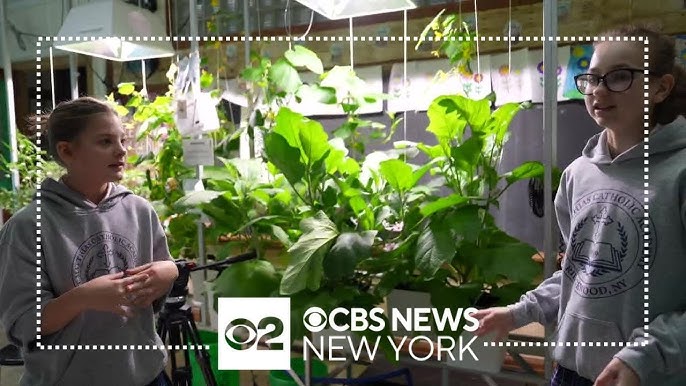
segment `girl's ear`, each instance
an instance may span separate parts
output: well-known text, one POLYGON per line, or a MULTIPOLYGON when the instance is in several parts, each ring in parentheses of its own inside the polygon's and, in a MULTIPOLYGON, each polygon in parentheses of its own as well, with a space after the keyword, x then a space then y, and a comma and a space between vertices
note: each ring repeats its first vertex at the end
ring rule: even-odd
POLYGON ((666 74, 661 76, 657 85, 657 90, 654 96, 655 100, 654 99, 655 103, 661 103, 669 96, 675 85, 675 77, 671 74, 666 74))
POLYGON ((74 153, 73 151, 73 147, 71 143, 66 141, 59 141, 56 145, 56 150, 58 155, 60 159, 64 163, 65 167, 69 167, 71 165, 74 153))

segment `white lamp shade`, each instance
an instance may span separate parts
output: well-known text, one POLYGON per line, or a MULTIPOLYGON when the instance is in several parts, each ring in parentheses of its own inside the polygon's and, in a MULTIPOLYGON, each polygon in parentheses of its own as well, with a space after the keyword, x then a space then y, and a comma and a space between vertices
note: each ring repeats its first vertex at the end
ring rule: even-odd
POLYGON ((120 0, 94 2, 72 8, 59 31, 53 47, 63 50, 118 61, 140 60, 153 58, 166 57, 174 55, 174 50, 171 41, 158 39, 167 35, 160 13, 154 14, 148 10, 126 3, 120 0))
POLYGON ((300 3, 328 18, 332 20, 349 18, 397 11, 416 8, 416 5, 410 0, 295 0, 300 3))

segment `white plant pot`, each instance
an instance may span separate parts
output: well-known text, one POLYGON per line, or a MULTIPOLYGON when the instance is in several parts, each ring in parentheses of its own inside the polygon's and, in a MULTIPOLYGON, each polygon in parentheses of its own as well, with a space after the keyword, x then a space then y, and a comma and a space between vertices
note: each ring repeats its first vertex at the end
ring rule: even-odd
POLYGON ((494 374, 500 372, 505 359, 506 347, 498 345, 492 346, 490 342, 495 341, 496 335, 495 333, 476 338, 470 345, 469 342, 476 336, 468 331, 464 330, 460 337, 462 341, 462 347, 468 346, 474 354, 473 356, 468 350, 462 350, 462 355, 460 358, 460 344, 458 340, 456 349, 452 351, 454 360, 448 356, 445 361, 448 366, 456 368, 494 374), (488 342, 488 346, 484 345, 488 342))
MULTIPOLYGON (((474 356, 468 351, 463 351, 460 358, 460 342, 458 338, 455 342, 456 346, 452 353, 455 360, 444 354, 441 360, 445 361, 447 365, 451 367, 487 373, 499 373, 503 364, 507 347, 496 344, 495 348, 489 344, 495 340, 495 334, 490 334, 478 338, 468 346, 474 354, 474 356), (484 342, 489 342, 488 348, 485 346, 484 342)), ((402 312, 409 308, 432 308, 429 293, 414 291, 394 289, 388 296, 386 300, 389 314, 392 309, 398 309, 402 312)), ((463 331, 461 335, 462 347, 464 347, 471 341, 474 336, 470 331, 463 331)), ((398 326, 397 335, 411 334, 400 326, 398 326)), ((430 337, 437 338, 438 334, 434 331, 421 334, 430 337)))
MULTIPOLYGON (((390 315, 393 309, 397 309, 401 313, 406 313, 408 309, 423 308, 431 308, 430 294, 425 292, 407 290, 393 289, 387 297, 386 302, 388 313, 390 315)), ((412 333, 407 330, 401 325, 399 325, 396 334, 401 335, 412 335, 412 333)), ((438 335, 433 331, 422 334, 431 337, 435 337, 438 335)))

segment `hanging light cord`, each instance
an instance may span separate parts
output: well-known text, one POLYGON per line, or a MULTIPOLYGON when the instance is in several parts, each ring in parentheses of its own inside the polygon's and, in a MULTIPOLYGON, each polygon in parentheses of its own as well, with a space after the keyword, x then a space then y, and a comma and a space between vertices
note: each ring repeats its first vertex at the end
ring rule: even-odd
POLYGON ((311 13, 309 25, 307 29, 303 35, 298 39, 300 40, 304 40, 307 35, 308 35, 313 24, 314 11, 312 9, 311 13))
POLYGON ((477 1, 477 0, 474 0, 475 25, 475 30, 476 34, 475 39, 476 39, 477 57, 477 73, 481 74, 480 65, 480 59, 479 38, 478 18, 477 1))
MULTIPOLYGON (((403 27, 403 40, 404 44, 403 47, 404 52, 403 57, 403 92, 405 100, 407 101, 408 94, 407 85, 407 31, 408 27, 407 10, 404 10, 403 13, 404 22, 403 27)), ((403 140, 407 142, 407 116, 408 112, 407 107, 404 114, 403 125, 403 140)))
POLYGON ((511 0, 509 0, 508 15, 508 75, 507 73, 508 79, 512 70, 511 58, 512 50, 512 34, 511 36, 512 30, 512 4, 511 0))
POLYGON ((291 43, 291 31, 290 27, 291 27, 289 11, 290 5, 290 0, 287 0, 285 9, 284 14, 284 24, 285 28, 288 38, 288 44, 289 50, 292 48, 291 43))

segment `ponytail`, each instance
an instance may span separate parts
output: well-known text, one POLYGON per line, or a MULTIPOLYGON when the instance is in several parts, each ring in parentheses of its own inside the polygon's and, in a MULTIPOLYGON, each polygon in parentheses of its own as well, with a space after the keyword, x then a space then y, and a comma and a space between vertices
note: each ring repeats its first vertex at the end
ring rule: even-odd
POLYGON ((679 63, 674 63, 672 74, 675 81, 674 86, 670 93, 664 101, 655 105, 654 117, 655 123, 664 125, 670 123, 680 116, 686 116, 686 70, 679 63))

